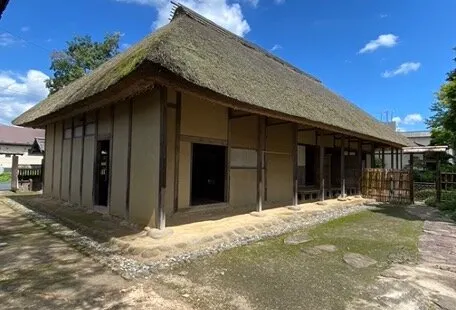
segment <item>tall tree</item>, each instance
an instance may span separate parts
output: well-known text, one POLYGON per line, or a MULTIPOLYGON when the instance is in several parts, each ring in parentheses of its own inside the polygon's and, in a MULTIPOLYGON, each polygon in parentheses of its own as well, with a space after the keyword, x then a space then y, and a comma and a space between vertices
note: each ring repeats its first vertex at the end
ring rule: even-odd
MULTIPOLYGON (((433 114, 427 121, 427 126, 431 129, 432 137, 431 143, 434 145, 440 144, 440 145, 444 144, 449 145, 452 149, 456 149, 456 69, 452 69, 447 75, 446 82, 441 87, 436 96, 436 100, 431 107, 431 111, 433 114)), ((456 58, 454 58, 454 59, 456 63, 456 58)))
POLYGON ((120 33, 112 33, 106 35, 103 42, 94 42, 90 36, 75 36, 72 40, 67 42, 67 46, 64 50, 54 52, 51 56, 51 65, 50 69, 54 72, 52 77, 46 81, 46 86, 52 94, 77 79, 92 71, 105 62, 119 53, 119 47, 120 33))

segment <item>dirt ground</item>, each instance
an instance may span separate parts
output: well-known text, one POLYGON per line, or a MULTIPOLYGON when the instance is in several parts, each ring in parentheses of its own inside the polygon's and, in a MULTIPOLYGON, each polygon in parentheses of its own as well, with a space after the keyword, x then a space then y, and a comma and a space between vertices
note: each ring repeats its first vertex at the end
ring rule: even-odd
POLYGON ((303 231, 236 248, 161 272, 150 279, 128 281, 104 268, 90 258, 11 209, 0 198, 0 303, 2 309, 234 309, 444 309, 456 309, 456 264, 454 259, 456 251, 456 225, 443 219, 432 209, 420 207, 409 208, 383 207, 350 215, 303 231), (298 244, 283 243, 290 235, 298 244))

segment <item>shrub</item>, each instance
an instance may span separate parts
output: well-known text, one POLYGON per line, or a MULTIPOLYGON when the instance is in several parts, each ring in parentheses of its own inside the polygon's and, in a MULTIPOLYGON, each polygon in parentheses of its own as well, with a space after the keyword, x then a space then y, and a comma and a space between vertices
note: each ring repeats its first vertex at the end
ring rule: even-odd
POLYGON ((7 182, 11 180, 11 173, 7 172, 3 172, 5 173, 0 174, 0 183, 7 182))

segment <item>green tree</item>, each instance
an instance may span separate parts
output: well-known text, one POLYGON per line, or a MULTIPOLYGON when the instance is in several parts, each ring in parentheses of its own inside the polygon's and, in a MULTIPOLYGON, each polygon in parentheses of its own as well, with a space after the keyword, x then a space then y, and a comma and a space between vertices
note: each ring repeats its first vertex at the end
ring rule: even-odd
POLYGON ((103 42, 94 42, 90 36, 75 36, 72 40, 67 42, 67 46, 65 50, 53 52, 51 56, 51 65, 50 69, 54 72, 52 77, 46 81, 46 86, 52 94, 77 79, 92 71, 105 62, 119 53, 119 47, 120 33, 112 33, 106 35, 103 42))
MULTIPOLYGON (((449 145, 451 148, 456 149, 456 69, 452 69, 447 75, 446 82, 441 87, 436 96, 436 100, 431 107, 431 111, 433 114, 427 121, 428 126, 431 130, 432 137, 431 144, 436 145, 449 145)), ((456 63, 456 58, 454 58, 454 59, 456 63)))

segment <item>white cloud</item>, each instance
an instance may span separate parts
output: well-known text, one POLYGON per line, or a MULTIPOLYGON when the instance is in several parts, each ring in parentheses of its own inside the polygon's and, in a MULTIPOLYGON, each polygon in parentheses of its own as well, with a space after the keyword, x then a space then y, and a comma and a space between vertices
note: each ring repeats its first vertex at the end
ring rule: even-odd
POLYGON ((259 0, 243 0, 248 3, 252 6, 256 8, 258 6, 259 0))
POLYGON ((379 36, 378 37, 378 38, 369 42, 361 49, 360 49, 358 53, 361 54, 374 51, 381 47, 387 47, 389 48, 394 46, 397 45, 399 37, 393 34, 383 34, 379 36))
POLYGON ((378 16, 382 19, 386 18, 390 15, 386 14, 381 14, 378 16))
POLYGON ((407 125, 414 125, 419 123, 423 123, 424 119, 422 115, 418 113, 413 113, 405 116, 403 119, 399 117, 393 117, 392 120, 394 122, 398 125, 400 124, 407 125))
POLYGON ((20 28, 21 32, 27 32, 31 29, 30 28, 29 26, 23 26, 22 28, 21 26, 21 30, 20 28))
POLYGON ((275 44, 271 49, 270 51, 273 52, 277 50, 282 49, 282 46, 278 44, 275 44))
POLYGON ((7 33, 0 33, 0 47, 5 47, 10 46, 14 44, 22 42, 22 40, 17 39, 12 35, 11 34, 6 32, 7 33))
MULTIPOLYGON (((250 27, 243 15, 241 7, 239 3, 232 3, 230 4, 228 0, 182 0, 178 2, 188 7, 226 29, 240 36, 243 36, 250 31, 250 27)), ((168 0, 116 0, 116 1, 150 6, 155 7, 158 13, 158 18, 154 23, 154 27, 158 28, 168 23, 169 22, 170 14, 173 8, 173 4, 168 0)), ((256 1, 250 1, 251 3, 256 1)))
POLYGON ((385 71, 382 75, 382 77, 386 78, 390 78, 399 75, 407 75, 408 73, 417 71, 421 67, 421 63, 417 62, 408 62, 401 64, 399 67, 394 70, 389 70, 385 71))
POLYGON ((48 95, 48 91, 45 85, 45 80, 49 78, 47 75, 40 71, 36 70, 29 70, 26 75, 20 75, 13 72, 0 72, 0 123, 9 124, 13 119, 26 110, 30 108, 39 101, 43 99, 48 95))

